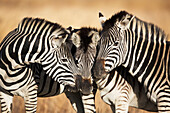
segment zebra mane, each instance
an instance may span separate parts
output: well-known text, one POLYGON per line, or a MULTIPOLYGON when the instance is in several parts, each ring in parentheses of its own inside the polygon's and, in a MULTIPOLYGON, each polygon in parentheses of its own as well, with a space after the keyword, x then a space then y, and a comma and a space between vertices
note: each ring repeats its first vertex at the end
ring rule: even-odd
POLYGON ((62 29, 60 30, 66 31, 60 24, 51 22, 47 20, 39 18, 38 18, 27 17, 23 18, 19 24, 17 29, 18 31, 22 31, 22 29, 25 29, 23 28, 29 24, 32 24, 34 21, 36 25, 38 23, 43 23, 52 27, 52 30, 50 31, 53 31, 57 29, 62 29))
MULTIPOLYGON (((106 22, 104 24, 103 28, 103 32, 107 32, 109 28, 113 27, 115 25, 116 21, 120 21, 126 14, 128 14, 132 16, 134 15, 127 13, 129 12, 124 11, 120 11, 122 12, 119 12, 112 16, 110 19, 106 20, 106 22)), ((162 34, 164 36, 160 38, 163 40, 163 39, 168 40, 166 39, 167 37, 167 36, 163 30, 159 27, 156 25, 155 24, 144 21, 135 16, 135 19, 141 23, 142 26, 142 24, 149 25, 155 28, 156 32, 157 35, 158 33, 158 32, 162 34)))
POLYGON ((107 30, 113 26, 116 24, 114 23, 118 20, 119 22, 122 18, 124 16, 127 14, 129 14, 129 13, 125 11, 121 11, 117 13, 110 18, 105 21, 103 28, 103 30, 107 30))
POLYGON ((92 30, 97 32, 99 31, 95 28, 86 27, 82 27, 81 29, 80 27, 80 31, 78 33, 81 39, 80 44, 80 48, 83 48, 84 50, 84 52, 86 52, 90 43, 92 42, 92 36, 88 37, 90 36, 88 36, 89 34, 92 30))
POLYGON ((148 22, 142 20, 137 17, 135 17, 136 20, 140 22, 141 26, 143 24, 148 26, 152 26, 150 27, 156 30, 155 31, 153 30, 151 30, 151 33, 154 33, 155 32, 156 35, 160 34, 163 36, 159 37, 162 41, 163 40, 165 39, 165 41, 167 37, 168 37, 164 31, 164 30, 159 27, 156 25, 152 23, 148 22), (159 33, 158 34, 158 32, 159 32, 159 33))

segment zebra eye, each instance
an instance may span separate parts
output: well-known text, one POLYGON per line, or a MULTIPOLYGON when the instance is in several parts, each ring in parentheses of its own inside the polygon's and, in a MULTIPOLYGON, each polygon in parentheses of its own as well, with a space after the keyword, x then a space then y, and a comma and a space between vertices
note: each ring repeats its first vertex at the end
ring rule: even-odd
POLYGON ((67 62, 67 59, 61 59, 62 62, 67 62))
POLYGON ((77 56, 75 59, 75 63, 78 64, 79 62, 79 58, 77 56))
POLYGON ((121 28, 117 27, 118 32, 122 31, 121 30, 121 28))
POLYGON ((75 64, 78 64, 78 60, 75 60, 75 64))
POLYGON ((62 36, 58 36, 57 39, 62 39, 64 37, 62 36))
POLYGON ((117 40, 114 44, 114 46, 118 46, 119 42, 117 40))

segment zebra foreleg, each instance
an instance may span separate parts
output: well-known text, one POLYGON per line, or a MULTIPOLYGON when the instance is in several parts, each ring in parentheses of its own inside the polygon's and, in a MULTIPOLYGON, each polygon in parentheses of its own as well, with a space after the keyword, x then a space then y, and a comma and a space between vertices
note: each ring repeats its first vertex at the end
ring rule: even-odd
POLYGON ((115 113, 115 105, 110 105, 110 107, 113 113, 115 113))
POLYGON ((0 92, 0 96, 1 108, 1 113, 11 113, 12 110, 12 106, 13 96, 11 96, 2 92, 0 92))
POLYGON ((164 101, 158 102, 157 106, 158 104, 158 113, 170 113, 170 103, 165 100, 164 101))
POLYGON ((85 113, 96 113, 95 102, 95 94, 92 93, 88 95, 83 95, 82 93, 82 99, 84 107, 85 113))
POLYGON ((115 113, 128 113, 128 111, 129 103, 128 103, 126 98, 122 97, 120 97, 116 100, 115 107, 115 113))
POLYGON ((96 113, 95 104, 95 100, 94 95, 93 93, 88 95, 84 95, 79 92, 70 92, 66 91, 65 93, 67 97, 70 101, 72 105, 72 106, 75 110, 77 113, 96 113))
POLYGON ((30 85, 28 85, 25 91, 26 91, 24 98, 25 104, 26 113, 36 113, 37 105, 37 86, 34 80, 30 85))
POLYGON ((169 87, 159 92, 157 100, 158 112, 159 113, 170 113, 170 88, 169 87))
POLYGON ((69 100, 71 102, 72 106, 77 113, 84 113, 84 107, 82 102, 82 98, 80 92, 72 92, 66 91, 65 94, 69 100))

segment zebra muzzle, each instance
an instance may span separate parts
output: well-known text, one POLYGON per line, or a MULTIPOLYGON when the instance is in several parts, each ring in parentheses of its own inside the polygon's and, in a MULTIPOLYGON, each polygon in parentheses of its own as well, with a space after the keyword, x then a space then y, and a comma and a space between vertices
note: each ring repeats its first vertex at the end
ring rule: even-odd
POLYGON ((102 78, 106 76, 107 74, 107 72, 105 70, 105 60, 103 59, 97 59, 93 68, 93 73, 94 77, 98 78, 102 78))
POLYGON ((93 87, 93 83, 92 85, 91 79, 84 79, 80 76, 77 76, 76 79, 76 86, 78 90, 84 94, 88 94, 92 93, 93 87))

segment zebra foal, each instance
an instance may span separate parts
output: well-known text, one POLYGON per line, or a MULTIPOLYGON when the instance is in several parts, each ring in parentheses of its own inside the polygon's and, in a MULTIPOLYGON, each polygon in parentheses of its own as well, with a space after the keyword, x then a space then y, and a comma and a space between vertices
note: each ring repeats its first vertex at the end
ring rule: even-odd
POLYGON ((111 71, 115 68, 121 65, 126 68, 129 73, 133 76, 138 79, 139 82, 143 85, 146 90, 148 98, 157 103, 158 108, 158 112, 170 112, 170 81, 169 83, 170 77, 170 42, 166 41, 167 37, 163 30, 153 24, 143 21, 131 14, 125 11, 122 11, 112 16, 109 20, 104 20, 104 16, 100 13, 100 19, 102 23, 103 28, 101 33, 100 48, 98 53, 96 62, 94 68, 94 75, 96 78, 100 78, 104 77, 111 71))
POLYGON ((82 73, 82 78, 90 78, 90 76, 92 76, 94 81, 97 85, 98 88, 100 92, 101 97, 103 101, 111 106, 113 112, 120 113, 127 113, 128 111, 128 107, 131 106, 150 111, 157 111, 157 108, 155 104, 148 99, 145 93, 144 87, 133 77, 129 74, 127 70, 121 66, 113 70, 109 73, 105 77, 100 79, 93 77, 93 74, 91 72, 92 69, 94 64, 97 52, 97 44, 100 39, 99 31, 97 29, 91 28, 83 27, 77 30, 73 30, 71 37, 75 46, 75 48, 73 54, 75 58, 76 62, 78 66, 81 70, 84 75, 82 73))
MULTIPOLYGON (((67 43, 65 43, 69 33, 61 26, 59 24, 50 22, 43 19, 33 18, 24 18, 18 26, 18 27, 9 33, 0 44, 0 91, 1 111, 2 113, 7 112, 11 112, 12 100, 14 95, 18 95, 24 97, 26 112, 36 112, 37 104, 37 91, 38 87, 34 77, 34 73, 32 69, 32 64, 38 64, 42 66, 43 71, 50 77, 55 81, 59 83, 60 86, 59 91, 61 93, 66 89, 73 90, 77 90, 76 83, 80 78, 78 70, 71 53, 68 47, 67 43)), ((83 88, 82 91, 83 93, 83 88)))

